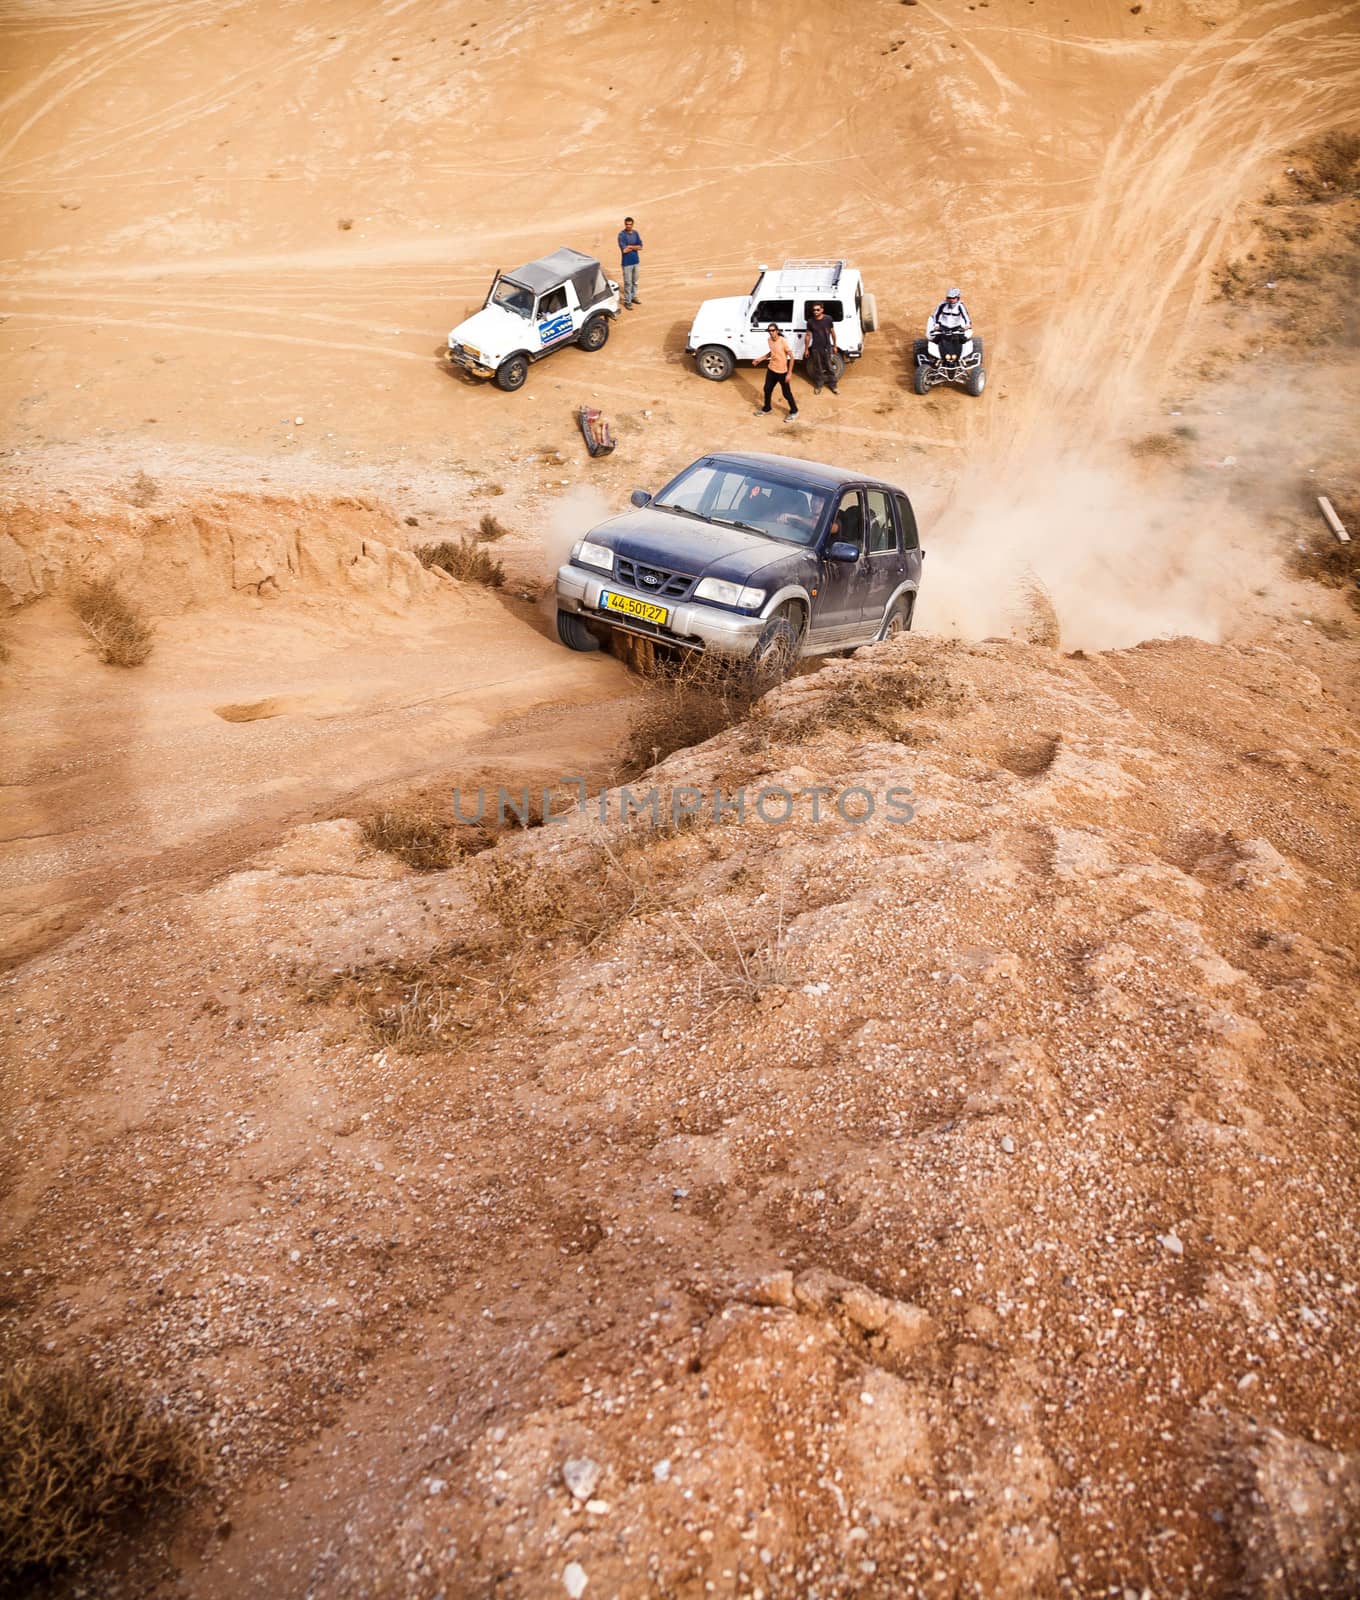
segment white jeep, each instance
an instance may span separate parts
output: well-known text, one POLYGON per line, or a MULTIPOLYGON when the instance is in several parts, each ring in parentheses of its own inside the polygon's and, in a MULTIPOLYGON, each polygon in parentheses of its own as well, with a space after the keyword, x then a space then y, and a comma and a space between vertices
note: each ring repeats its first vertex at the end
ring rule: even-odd
POLYGON ((750 361, 768 353, 768 326, 776 323, 790 343, 796 359, 806 356, 806 328, 814 305, 821 304, 834 325, 840 361, 834 364, 838 379, 846 361, 857 359, 863 352, 864 334, 878 329, 875 297, 864 292, 860 273, 836 258, 788 259, 780 268, 759 267, 759 277, 748 295, 707 300, 698 308, 685 350, 695 356, 700 375, 714 382, 728 379, 739 361, 750 361))
POLYGON ((562 246, 550 254, 507 273, 497 273, 481 309, 454 328, 447 337, 450 362, 480 378, 493 378, 499 387, 510 392, 525 384, 530 363, 570 343, 592 352, 601 349, 609 337, 610 321, 619 314, 619 285, 607 278, 598 260, 562 246))

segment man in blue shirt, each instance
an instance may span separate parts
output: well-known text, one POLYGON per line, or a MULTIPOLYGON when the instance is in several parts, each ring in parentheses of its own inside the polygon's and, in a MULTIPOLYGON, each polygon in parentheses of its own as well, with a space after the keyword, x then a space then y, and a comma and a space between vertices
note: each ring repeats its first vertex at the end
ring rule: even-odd
POLYGON ((643 246, 640 234, 635 230, 633 217, 626 217, 622 231, 618 235, 618 243, 621 254, 625 309, 640 303, 637 293, 640 253, 643 246))

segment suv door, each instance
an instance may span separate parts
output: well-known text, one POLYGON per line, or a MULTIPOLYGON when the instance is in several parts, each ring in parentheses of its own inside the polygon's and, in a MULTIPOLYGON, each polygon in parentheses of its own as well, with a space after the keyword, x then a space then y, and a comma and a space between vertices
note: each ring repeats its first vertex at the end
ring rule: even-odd
POLYGON ((898 492, 893 496, 897 514, 903 549, 903 579, 919 587, 924 552, 920 549, 918 529, 912 506, 905 494, 898 492))
POLYGON ((841 491, 830 523, 822 541, 817 603, 812 630, 820 642, 833 642, 859 630, 863 604, 862 591, 868 576, 863 551, 864 514, 860 489, 852 488, 841 491), (860 553, 854 562, 833 561, 824 554, 829 545, 839 542, 853 544, 860 553))
POLYGON ((797 345, 792 337, 794 309, 793 299, 762 298, 755 302, 751 314, 750 327, 747 334, 750 350, 741 352, 748 360, 765 354, 768 349, 768 328, 771 322, 776 324, 797 353, 797 345))
POLYGON ((535 320, 540 350, 572 337, 575 330, 573 312, 574 296, 570 285, 564 284, 541 294, 538 299, 535 320))
POLYGON ((888 490, 869 486, 864 492, 865 518, 865 533, 863 565, 866 569, 866 580, 859 591, 863 608, 859 620, 861 633, 866 640, 875 637, 881 626, 889 599, 904 577, 905 566, 888 490))

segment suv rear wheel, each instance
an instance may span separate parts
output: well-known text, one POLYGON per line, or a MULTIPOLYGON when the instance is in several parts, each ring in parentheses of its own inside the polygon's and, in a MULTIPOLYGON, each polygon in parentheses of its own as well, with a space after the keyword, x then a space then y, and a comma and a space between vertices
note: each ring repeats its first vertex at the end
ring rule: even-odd
POLYGON ((604 316, 591 317, 582 329, 577 340, 579 347, 588 352, 595 352, 602 348, 608 340, 610 331, 608 319, 604 316))
POLYGON ((896 601, 884 624, 880 637, 881 641, 892 639, 911 630, 914 608, 914 597, 902 597, 896 601))
POLYGON ((724 381, 731 376, 735 366, 735 361, 730 351, 720 346, 704 346, 697 352, 696 363, 700 375, 711 381, 724 381))

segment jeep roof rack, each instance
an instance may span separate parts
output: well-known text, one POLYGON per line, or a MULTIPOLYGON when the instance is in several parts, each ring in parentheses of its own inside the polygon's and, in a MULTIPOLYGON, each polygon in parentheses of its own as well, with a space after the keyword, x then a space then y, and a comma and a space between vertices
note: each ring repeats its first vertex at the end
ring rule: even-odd
POLYGON ((795 274, 808 280, 807 286, 827 290, 836 288, 845 265, 844 260, 836 258, 790 258, 785 260, 781 271, 786 274, 795 274))

